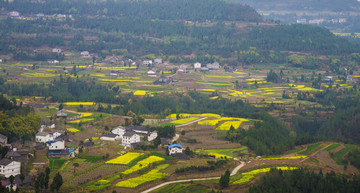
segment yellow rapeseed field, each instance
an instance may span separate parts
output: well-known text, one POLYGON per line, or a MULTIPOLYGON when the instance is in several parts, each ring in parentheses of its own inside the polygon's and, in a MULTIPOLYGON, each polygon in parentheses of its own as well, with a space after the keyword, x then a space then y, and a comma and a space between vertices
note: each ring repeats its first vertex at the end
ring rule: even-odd
POLYGON ((111 164, 122 164, 126 165, 130 163, 133 160, 142 155, 143 155, 143 153, 129 152, 116 158, 110 160, 104 163, 111 164))
POLYGON ((95 105, 95 103, 93 102, 65 102, 64 105, 72 106, 77 105, 83 105, 88 106, 95 105))
POLYGON ((165 159, 161 157, 155 156, 151 155, 153 156, 150 156, 145 159, 138 162, 137 163, 136 165, 130 168, 123 172, 121 173, 124 174, 130 174, 137 171, 142 169, 146 167, 150 164, 156 162, 162 161, 165 160, 165 159))
POLYGON ((170 123, 176 124, 180 124, 178 125, 189 123, 190 122, 199 119, 196 117, 189 117, 191 118, 187 118, 175 120, 170 123))

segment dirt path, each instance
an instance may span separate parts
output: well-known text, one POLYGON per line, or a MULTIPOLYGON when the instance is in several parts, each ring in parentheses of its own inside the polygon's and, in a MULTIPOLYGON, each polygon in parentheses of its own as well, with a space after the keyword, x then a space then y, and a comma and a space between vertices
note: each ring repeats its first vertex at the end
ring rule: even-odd
POLYGON ((180 125, 177 125, 175 126, 176 128, 186 126, 191 124, 194 123, 207 119, 209 117, 203 117, 203 118, 192 121, 191 122, 180 125))
MULTIPOLYGON (((152 188, 148 189, 144 191, 141 192, 143 193, 148 193, 153 191, 164 186, 175 183, 189 182, 192 181, 200 181, 216 179, 220 179, 220 177, 212 177, 208 178, 200 178, 194 179, 180 180, 172 181, 163 183, 156 186, 152 188)), ((245 162, 241 162, 241 164, 236 167, 231 173, 230 176, 231 176, 235 175, 238 171, 239 170, 244 166, 245 166, 245 162)))
POLYGON ((298 163, 302 163, 306 161, 307 159, 312 158, 321 151, 333 144, 334 143, 331 143, 327 145, 316 151, 305 158, 298 163))

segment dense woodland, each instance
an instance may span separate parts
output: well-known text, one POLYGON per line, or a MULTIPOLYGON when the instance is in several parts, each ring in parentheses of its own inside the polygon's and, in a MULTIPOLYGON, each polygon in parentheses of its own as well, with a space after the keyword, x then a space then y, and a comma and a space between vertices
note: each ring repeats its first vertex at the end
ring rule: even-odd
POLYGON ((249 64, 263 62, 280 62, 287 61, 279 51, 297 51, 310 52, 314 54, 350 54, 358 51, 360 46, 343 38, 337 37, 324 28, 306 25, 280 25, 272 24, 268 26, 256 25, 252 27, 240 27, 236 24, 240 21, 249 22, 262 22, 262 18, 251 8, 244 5, 215 0, 210 3, 205 0, 190 1, 186 0, 177 1, 173 0, 169 1, 158 0, 144 1, 57 1, 53 0, 42 3, 32 3, 26 0, 10 2, 1 1, 0 6, 9 11, 16 10, 25 15, 30 16, 40 12, 50 15, 49 17, 24 20, 8 18, 0 20, 0 54, 11 54, 15 60, 44 60, 60 56, 51 56, 39 53, 34 53, 33 49, 46 45, 53 47, 59 46, 78 51, 87 50, 98 55, 100 59, 111 54, 113 49, 127 49, 126 57, 142 56, 147 54, 164 55, 187 55, 195 53, 199 56, 208 54, 226 58, 233 57, 239 59, 227 62, 249 64), (71 14, 73 18, 57 19, 55 14, 71 14), (96 37, 95 41, 86 41, 86 36, 96 37), (257 53, 248 52, 250 48, 257 48, 257 53), (275 51, 269 54, 270 50, 275 51))
POLYGON ((0 133, 8 137, 9 142, 17 141, 18 140, 22 142, 26 140, 30 140, 34 137, 37 132, 37 129, 40 124, 40 117, 32 112, 32 110, 28 107, 22 107, 22 105, 18 106, 16 104, 16 99, 10 101, 2 95, 0 95, 0 133))
POLYGON ((320 170, 320 173, 315 173, 310 171, 306 169, 302 169, 289 171, 274 170, 272 170, 264 176, 252 186, 249 188, 248 193, 268 193, 291 192, 305 192, 309 193, 330 192, 339 192, 354 193, 359 192, 360 186, 360 178, 357 174, 351 177, 341 174, 335 174, 333 171, 324 175, 320 170))

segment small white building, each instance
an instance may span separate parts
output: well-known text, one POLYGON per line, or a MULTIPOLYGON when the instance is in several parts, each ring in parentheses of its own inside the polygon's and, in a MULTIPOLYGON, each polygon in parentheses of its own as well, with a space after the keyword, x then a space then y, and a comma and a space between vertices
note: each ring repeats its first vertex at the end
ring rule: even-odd
POLYGON ((20 15, 20 13, 16 11, 13 11, 9 13, 9 16, 12 17, 19 17, 20 15))
POLYGON ((207 64, 207 68, 209 68, 211 70, 216 70, 220 69, 220 64, 217 62, 213 62, 215 63, 211 63, 207 64))
POLYGON ((134 132, 127 132, 123 135, 122 144, 122 145, 130 147, 132 143, 136 143, 140 142, 140 136, 134 132))
POLYGON ((11 176, 11 175, 15 176, 20 174, 21 172, 21 163, 19 162, 4 158, 0 160, 0 175, 1 175, 7 178, 11 176))
POLYGON ((60 54, 62 51, 60 48, 53 48, 52 51, 54 53, 60 54))
POLYGON ((7 145, 7 141, 9 139, 5 136, 1 134, 0 135, 0 144, 5 145, 7 145))
POLYGON ((154 140, 158 135, 157 131, 152 131, 154 132, 149 132, 148 135, 148 141, 150 142, 154 140))
POLYGON ((152 65, 152 60, 144 60, 143 63, 143 65, 152 65))
POLYGON ((169 154, 170 155, 178 153, 182 153, 183 149, 183 146, 178 144, 172 144, 168 146, 169 154))
POLYGON ((162 64, 162 59, 160 58, 156 58, 154 61, 155 64, 162 64))
POLYGON ((196 69, 200 69, 201 67, 201 63, 198 63, 198 62, 194 64, 194 68, 196 69))
POLYGON ((121 139, 122 138, 118 135, 113 133, 107 133, 109 134, 105 134, 99 138, 101 139, 99 140, 110 141, 117 141, 121 139))
POLYGON ((61 118, 66 119, 67 117, 67 112, 66 111, 62 109, 63 110, 58 111, 56 116, 58 117, 56 118, 61 118))
POLYGON ((86 57, 91 57, 90 53, 87 51, 83 51, 80 53, 81 57, 88 58, 86 57))
POLYGON ((4 62, 2 61, 4 60, 0 59, 0 63, 4 62))
POLYGON ((54 142, 50 143, 49 148, 49 150, 61 150, 65 149, 65 141, 63 140, 57 140, 54 142))
POLYGON ((50 64, 58 64, 60 62, 57 60, 48 60, 47 62, 50 64))
POLYGON ((120 136, 121 139, 124 134, 125 134, 126 130, 124 127, 120 126, 113 128, 111 132, 114 134, 116 134, 120 136))
POLYGON ((147 73, 148 76, 156 76, 156 72, 155 72, 151 70, 150 69, 147 73))
POLYGON ((43 132, 40 132, 36 134, 35 139, 36 142, 44 143, 54 140, 54 138, 52 134, 43 132))
POLYGON ((64 133, 60 131, 56 131, 52 133, 54 139, 55 139, 63 134, 64 133))

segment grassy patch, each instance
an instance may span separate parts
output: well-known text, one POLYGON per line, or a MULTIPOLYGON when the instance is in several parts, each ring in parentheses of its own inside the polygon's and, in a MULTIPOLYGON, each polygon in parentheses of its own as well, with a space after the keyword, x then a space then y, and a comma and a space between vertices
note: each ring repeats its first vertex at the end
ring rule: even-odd
POLYGON ((49 165, 50 169, 54 171, 59 169, 67 160, 68 159, 62 159, 58 157, 50 157, 48 158, 49 160, 50 165, 49 163, 49 165))
POLYGON ((103 158, 102 156, 92 156, 82 155, 77 156, 82 159, 85 159, 86 162, 95 163, 104 159, 103 158))
POLYGON ((170 184, 155 191, 157 193, 172 193, 189 192, 209 192, 208 188, 205 186, 204 186, 197 184, 190 185, 186 185, 179 183, 173 183, 175 184, 170 184))
POLYGON ((298 153, 298 152, 303 150, 303 148, 299 147, 293 150, 291 150, 287 152, 285 153, 288 154, 298 153))
POLYGON ((337 148, 341 146, 340 144, 333 144, 324 149, 326 151, 330 151, 337 148))
POLYGON ((325 145, 321 143, 316 143, 318 144, 315 144, 307 146, 307 149, 301 152, 298 153, 301 155, 309 155, 314 152, 320 149, 325 145))
POLYGON ((233 154, 236 154, 233 152, 247 153, 248 148, 245 146, 243 147, 242 147, 235 149, 214 149, 204 150, 207 152, 211 153, 215 153, 225 155, 231 157, 238 156, 233 154))
POLYGON ((94 113, 93 118, 96 119, 105 118, 109 116, 110 116, 110 114, 102 113, 94 113))
POLYGON ((358 148, 356 145, 353 145, 345 144, 345 148, 335 153, 332 157, 336 162, 338 164, 342 165, 347 164, 343 158, 346 153, 347 155, 347 153, 352 151, 358 148))
POLYGON ((131 161, 128 165, 130 167, 132 167, 136 165, 136 163, 148 157, 147 153, 146 155, 145 153, 144 155, 142 155, 131 161))

